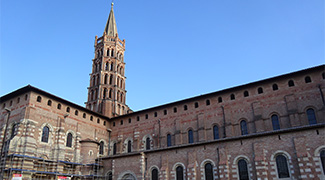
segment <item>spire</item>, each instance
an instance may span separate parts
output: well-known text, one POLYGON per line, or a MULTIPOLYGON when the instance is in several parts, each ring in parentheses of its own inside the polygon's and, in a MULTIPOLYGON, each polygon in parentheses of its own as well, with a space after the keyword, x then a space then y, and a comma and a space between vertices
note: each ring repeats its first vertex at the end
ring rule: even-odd
POLYGON ((114 14, 113 7, 114 3, 112 2, 111 4, 111 8, 109 16, 107 22, 105 29, 106 35, 110 36, 114 36, 114 38, 117 34, 117 28, 114 14))

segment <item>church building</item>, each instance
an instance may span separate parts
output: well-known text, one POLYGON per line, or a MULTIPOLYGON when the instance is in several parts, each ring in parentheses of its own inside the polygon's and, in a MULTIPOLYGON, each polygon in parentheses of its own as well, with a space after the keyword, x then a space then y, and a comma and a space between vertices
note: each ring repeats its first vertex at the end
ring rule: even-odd
POLYGON ((36 179, 41 180, 71 179, 75 180, 90 179, 113 180, 244 180, 259 180, 278 179, 282 180, 307 179, 325 180, 325 65, 318 66, 194 97, 134 112, 126 103, 125 75, 127 59, 124 58, 126 40, 120 40, 112 4, 110 12, 102 37, 95 37, 95 54, 92 60, 92 68, 88 90, 88 98, 83 107, 33 86, 28 85, 5 95, 0 98, 0 136, 1 154, 0 167, 1 179, 10 180, 14 177, 20 177, 24 180, 36 179))

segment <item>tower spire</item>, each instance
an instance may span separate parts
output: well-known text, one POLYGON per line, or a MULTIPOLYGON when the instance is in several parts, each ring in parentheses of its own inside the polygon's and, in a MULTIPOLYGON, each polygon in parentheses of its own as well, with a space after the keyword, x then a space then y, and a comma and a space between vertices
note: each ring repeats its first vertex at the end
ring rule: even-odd
POLYGON ((105 28, 106 35, 115 37, 116 35, 117 37, 117 29, 114 13, 113 7, 114 5, 113 0, 111 4, 111 9, 109 15, 105 28))

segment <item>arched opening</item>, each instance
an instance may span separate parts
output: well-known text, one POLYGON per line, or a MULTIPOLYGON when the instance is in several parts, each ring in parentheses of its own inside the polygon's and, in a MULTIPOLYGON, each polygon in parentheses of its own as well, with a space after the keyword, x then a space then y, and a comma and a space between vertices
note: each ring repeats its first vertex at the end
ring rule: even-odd
POLYGON ((146 141, 146 150, 150 150, 150 147, 151 141, 149 137, 147 137, 145 143, 146 141))
POLYGON ((276 162, 278 174, 279 179, 280 178, 289 178, 290 176, 287 162, 287 158, 283 155, 278 155, 276 158, 276 162))
POLYGON ((45 126, 43 128, 41 142, 43 142, 48 143, 49 137, 49 127, 45 126))
POLYGON ((243 95, 244 93, 244 97, 248 97, 249 96, 249 92, 248 91, 244 91, 243 95))
POLYGON ((182 166, 178 166, 176 169, 176 180, 183 180, 184 178, 183 171, 183 167, 182 166))
POLYGON ((104 154, 104 143, 102 140, 99 145, 99 154, 102 155, 104 154))
POLYGON ((272 87, 272 89, 275 90, 273 91, 278 90, 278 85, 277 84, 273 84, 272 87))
POLYGON ((272 115, 271 117, 273 130, 279 130, 280 128, 279 119, 277 115, 272 115))
POLYGON ((258 94, 262 94, 263 93, 263 89, 264 88, 260 87, 258 89, 258 94))
POLYGON ((105 74, 104 80, 104 84, 108 84, 108 74, 105 74))
POLYGON ((309 125, 317 124, 316 116, 315 113, 314 109, 310 108, 308 109, 307 110, 307 114, 309 125))
POLYGON ((305 83, 311 83, 312 82, 310 76, 306 76, 305 79, 305 83))
POLYGON ((151 172, 151 180, 158 180, 158 172, 157 168, 153 168, 151 172))
POLYGON ((214 125, 213 128, 213 135, 214 139, 219 139, 219 130, 217 125, 214 125))
POLYGON ((193 135, 193 130, 190 129, 188 132, 188 143, 193 143, 194 142, 193 135))
POLYGON ((68 133, 66 143, 67 148, 68 147, 72 147, 72 134, 70 133, 68 133))
POLYGON ((167 134, 167 147, 170 147, 172 144, 171 139, 171 135, 169 134, 167 134))
POLYGON ((290 87, 295 86, 295 85, 293 80, 289 80, 288 83, 289 88, 290 87))
POLYGON ((247 135, 248 133, 247 124, 245 120, 242 120, 240 123, 241 131, 241 135, 247 135))
POLYGON ((323 171, 323 174, 325 174, 325 149, 321 150, 320 154, 320 158, 323 171))
POLYGON ((211 163, 207 163, 206 165, 205 163, 205 180, 213 180, 213 167, 211 163))
POLYGON ((117 151, 117 144, 115 142, 113 145, 113 155, 116 155, 117 151))
POLYGON ((132 150, 132 143, 130 139, 127 144, 127 151, 129 154, 132 150))
POLYGON ((239 179, 242 180, 249 180, 249 176, 248 172, 247 163, 244 159, 242 159, 238 161, 238 167, 239 179))

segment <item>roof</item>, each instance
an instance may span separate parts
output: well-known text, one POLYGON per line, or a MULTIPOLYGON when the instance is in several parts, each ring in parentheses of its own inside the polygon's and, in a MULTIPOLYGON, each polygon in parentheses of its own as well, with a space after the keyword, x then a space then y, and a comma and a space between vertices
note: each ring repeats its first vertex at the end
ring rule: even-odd
POLYGON ((103 115, 93 111, 81 106, 64 99, 49 93, 33 86, 29 85, 26 86, 21 88, 17 90, 5 95, 1 97, 0 98, 0 103, 1 103, 8 100, 18 96, 22 94, 24 94, 28 92, 34 92, 60 102, 65 104, 69 106, 88 113, 92 114, 101 118, 106 119, 108 120, 109 118, 103 115))
POLYGON ((114 3, 112 3, 111 6, 110 14, 109 15, 105 28, 106 35, 115 37, 116 35, 117 37, 117 28, 114 14, 113 7, 114 3))

